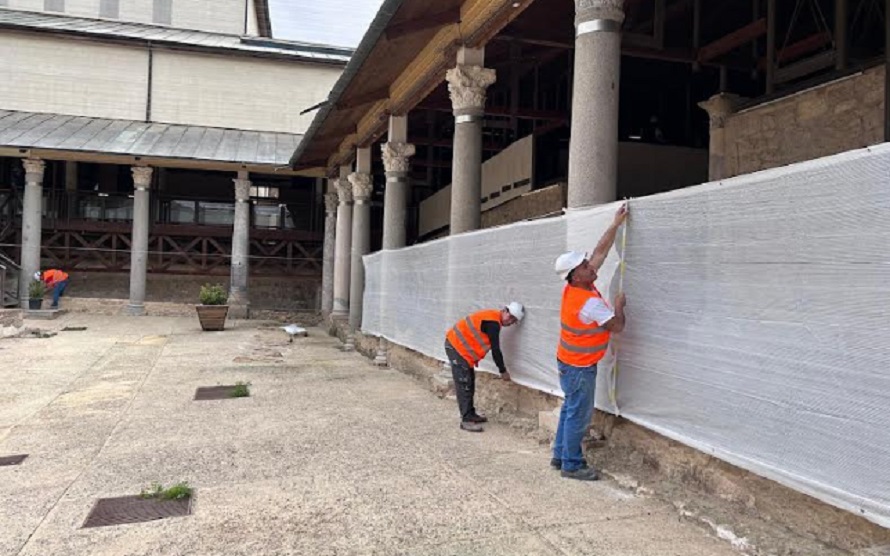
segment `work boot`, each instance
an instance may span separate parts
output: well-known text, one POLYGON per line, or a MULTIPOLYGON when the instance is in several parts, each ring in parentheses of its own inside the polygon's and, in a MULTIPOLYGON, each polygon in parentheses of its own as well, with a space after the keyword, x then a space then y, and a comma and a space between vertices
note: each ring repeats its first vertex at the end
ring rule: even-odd
MULTIPOLYGON (((551 467, 555 470, 561 470, 562 466, 562 462, 560 459, 552 458, 550 463, 551 467)), ((580 468, 583 469, 587 469, 588 465, 586 461, 583 461, 580 468)))
POLYGON ((470 432, 483 432, 484 430, 481 424, 469 421, 463 421, 460 425, 460 429, 470 432))
POLYGON ((488 420, 486 416, 473 413, 467 420, 468 422, 477 423, 484 423, 488 422, 488 420))
POLYGON ((560 475, 564 478, 569 478, 584 481, 596 481, 600 478, 596 470, 588 467, 589 468, 579 468, 578 470, 570 471, 562 470, 560 475))

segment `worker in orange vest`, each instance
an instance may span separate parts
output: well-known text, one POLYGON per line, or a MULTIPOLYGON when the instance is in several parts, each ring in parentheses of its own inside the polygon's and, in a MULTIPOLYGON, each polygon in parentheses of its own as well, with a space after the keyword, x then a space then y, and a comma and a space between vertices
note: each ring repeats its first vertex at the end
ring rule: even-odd
POLYGON ((613 245, 617 231, 627 217, 627 208, 624 204, 617 212, 611 225, 605 232, 591 255, 575 251, 563 254, 556 260, 555 270, 566 283, 562 296, 560 338, 557 350, 557 360, 561 385, 565 398, 560 413, 551 466, 561 470, 562 477, 591 481, 599 479, 596 470, 588 466, 583 456, 581 443, 590 425, 594 409, 597 364, 607 352, 611 334, 621 332, 625 326, 625 295, 618 294, 613 309, 596 288, 597 273, 613 245))
POLYGON ((510 326, 522 320, 524 313, 524 307, 518 302, 512 302, 503 308, 478 311, 462 319, 451 328, 446 335, 445 350, 451 365, 461 419, 460 429, 472 432, 482 432, 486 417, 477 413, 474 406, 475 380, 475 369, 490 350, 503 380, 511 381, 510 375, 504 363, 500 345, 500 332, 502 327, 510 326))
POLYGON ((53 269, 45 270, 42 274, 39 271, 35 273, 34 278, 38 280, 42 280, 45 284, 47 288, 53 289, 53 301, 51 307, 53 309, 58 309, 59 299, 64 293, 68 284, 69 275, 61 270, 53 269))

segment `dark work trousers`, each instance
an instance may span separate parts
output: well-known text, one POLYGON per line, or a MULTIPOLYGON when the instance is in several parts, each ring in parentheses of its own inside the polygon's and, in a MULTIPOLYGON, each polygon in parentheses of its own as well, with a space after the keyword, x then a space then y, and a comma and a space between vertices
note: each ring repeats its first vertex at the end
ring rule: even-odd
POLYGON ((457 400, 462 421, 466 422, 476 414, 474 404, 475 382, 475 370, 469 364, 447 340, 445 343, 445 350, 451 366, 457 400))

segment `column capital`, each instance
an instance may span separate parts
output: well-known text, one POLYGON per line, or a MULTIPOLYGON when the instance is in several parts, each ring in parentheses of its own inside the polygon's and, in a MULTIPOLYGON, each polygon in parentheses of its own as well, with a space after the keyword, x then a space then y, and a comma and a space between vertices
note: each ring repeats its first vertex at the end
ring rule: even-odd
POLYGON ((481 116, 484 110, 487 88, 496 81, 496 74, 495 70, 478 66, 458 64, 455 68, 446 71, 446 79, 448 83, 449 94, 453 105, 453 111, 456 116, 466 115, 481 116))
POLYGON ((235 198, 237 202, 245 202, 249 201, 250 195, 250 189, 253 183, 248 179, 243 178, 239 176, 240 177, 233 179, 235 190, 235 198))
POLYGON ((353 202, 353 196, 352 185, 347 178, 338 178, 333 180, 333 183, 339 197, 340 205, 346 205, 353 202))
POLYGON ((150 188, 153 171, 153 167, 141 166, 133 166, 131 170, 135 189, 140 190, 145 190, 150 188))
POLYGON ((404 173, 409 171, 410 158, 415 155, 416 150, 413 144, 402 142, 388 142, 381 145, 384 168, 387 173, 392 172, 400 172, 404 173))
POLYGON ((357 203, 366 202, 371 196, 373 189, 373 184, 371 175, 366 173, 354 172, 348 178, 350 183, 352 184, 354 196, 357 203))
POLYGON ((743 98, 737 95, 726 93, 718 93, 707 100, 699 103, 698 106, 708 112, 710 119, 710 125, 711 129, 722 129, 731 115, 735 113, 743 98))
POLYGON ((26 176, 26 183, 42 183, 45 167, 45 163, 43 160, 34 158, 23 159, 23 164, 26 176))
POLYGON ((335 215, 337 210, 338 204, 338 193, 328 193, 324 195, 326 213, 330 214, 335 215))
POLYGON ((586 22, 598 20, 607 20, 615 22, 619 24, 623 23, 625 17, 624 8, 624 0, 575 0, 576 14, 575 22, 576 26, 586 22))

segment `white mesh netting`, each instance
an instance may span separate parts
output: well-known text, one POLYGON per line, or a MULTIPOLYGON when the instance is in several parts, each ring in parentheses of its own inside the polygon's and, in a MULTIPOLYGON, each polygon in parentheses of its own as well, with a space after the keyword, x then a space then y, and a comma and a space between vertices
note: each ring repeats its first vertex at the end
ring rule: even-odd
MULTIPOLYGON (((623 285, 628 298, 628 326, 616 341, 619 365, 615 387, 620 414, 652 430, 886 526, 890 526, 890 226, 890 146, 883 146, 631 201, 623 285)), ((555 360, 562 283, 552 269, 555 258, 567 249, 592 250, 616 209, 615 205, 569 213, 565 216, 476 232, 396 251, 367 255, 363 331, 444 361, 444 334, 456 320, 477 309, 499 307, 514 299, 526 305, 527 319, 503 332, 504 357, 516 383, 560 395, 555 360)), ((609 398, 612 374, 611 354, 600 366, 596 406, 615 413, 609 398)), ((614 249, 600 273, 600 290, 609 298, 617 287, 619 258, 614 249)))

